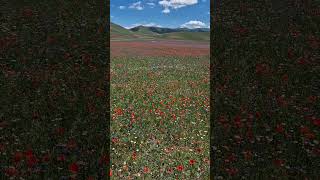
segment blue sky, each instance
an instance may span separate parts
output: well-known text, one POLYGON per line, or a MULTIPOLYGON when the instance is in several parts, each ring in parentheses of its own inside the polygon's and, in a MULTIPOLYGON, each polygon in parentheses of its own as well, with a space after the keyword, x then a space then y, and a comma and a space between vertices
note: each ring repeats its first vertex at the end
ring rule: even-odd
POLYGON ((110 0, 110 5, 111 21, 122 26, 126 28, 134 27, 139 25, 164 27, 175 28, 179 27, 196 28, 204 27, 208 28, 210 25, 210 0, 110 0))

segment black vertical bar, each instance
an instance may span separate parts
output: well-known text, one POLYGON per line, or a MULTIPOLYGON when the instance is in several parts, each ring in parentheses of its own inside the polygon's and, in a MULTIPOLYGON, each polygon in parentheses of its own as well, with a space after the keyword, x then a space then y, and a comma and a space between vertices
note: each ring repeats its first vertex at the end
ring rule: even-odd
POLYGON ((6 1, 0 0, 0 179, 108 179, 110 166, 109 157, 109 125, 110 121, 109 104, 109 65, 110 61, 109 46, 110 34, 108 28, 110 21, 109 0, 83 1, 66 1, 56 0, 32 1, 18 0, 6 1))
POLYGON ((211 86, 211 129, 210 133, 211 143, 210 155, 211 159, 210 170, 211 179, 320 179, 319 166, 320 160, 318 142, 320 136, 319 125, 320 88, 319 83, 320 66, 319 61, 319 2, 310 0, 306 1, 251 1, 243 0, 239 2, 229 1, 214 2, 214 8, 211 7, 211 86))

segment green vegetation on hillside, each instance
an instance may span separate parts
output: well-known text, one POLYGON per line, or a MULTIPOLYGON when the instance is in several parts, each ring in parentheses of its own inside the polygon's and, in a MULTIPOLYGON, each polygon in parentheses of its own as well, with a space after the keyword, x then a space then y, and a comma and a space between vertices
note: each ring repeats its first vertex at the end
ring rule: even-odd
MULTIPOLYGON (((155 39, 169 39, 186 40, 205 41, 209 41, 210 39, 210 32, 197 32, 201 30, 194 30, 195 32, 189 32, 192 31, 188 29, 184 30, 180 28, 179 31, 181 32, 171 32, 165 33, 161 32, 161 33, 154 32, 154 27, 148 27, 140 26, 130 29, 130 30, 113 23, 110 24, 111 35, 111 39, 114 40, 130 40, 135 39, 133 40, 140 39, 138 40, 155 39)), ((161 28, 165 30, 169 28, 161 28)))

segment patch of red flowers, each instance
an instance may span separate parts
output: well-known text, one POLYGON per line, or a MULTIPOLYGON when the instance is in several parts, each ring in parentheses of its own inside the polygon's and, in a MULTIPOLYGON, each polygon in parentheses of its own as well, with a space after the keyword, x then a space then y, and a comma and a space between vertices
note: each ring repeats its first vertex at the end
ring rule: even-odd
POLYGON ((259 63, 261 64, 257 64, 256 67, 256 74, 260 75, 264 75, 270 73, 271 69, 270 71, 270 67, 269 65, 264 63, 259 63))
POLYGON ((123 115, 123 110, 120 108, 116 108, 114 111, 116 115, 121 116, 119 115, 123 115))
POLYGON ((57 161, 65 161, 66 159, 65 155, 60 155, 57 157, 57 161))
POLYGON ((283 133, 284 132, 284 128, 282 124, 278 124, 275 129, 275 131, 279 133, 283 133))
POLYGON ((132 153, 132 159, 135 160, 136 160, 137 155, 135 151, 132 153))
POLYGON ((313 124, 316 126, 320 127, 320 118, 313 120, 313 124))
POLYGON ((70 172, 75 174, 78 173, 79 169, 79 168, 78 164, 74 162, 75 163, 70 164, 69 166, 69 170, 70 172))
POLYGON ((25 156, 27 161, 27 165, 28 167, 32 167, 35 166, 38 162, 38 160, 35 155, 34 155, 32 150, 29 150, 25 152, 25 156))
POLYGON ((180 165, 175 168, 179 171, 183 171, 184 168, 183 165, 180 165))
POLYGON ((10 168, 6 168, 5 171, 4 169, 5 175, 12 177, 12 176, 16 176, 18 173, 17 169, 14 167, 8 167, 10 168))
POLYGON ((108 165, 109 161, 109 156, 108 155, 104 155, 100 157, 99 161, 99 165, 104 165, 102 164, 108 165))
POLYGON ((309 139, 314 139, 315 137, 314 131, 313 133, 308 127, 303 126, 301 127, 300 128, 300 133, 304 135, 304 137, 308 138, 309 139))
POLYGON ((111 141, 113 142, 111 143, 115 143, 119 142, 119 139, 115 137, 113 137, 111 141))
POLYGON ((150 171, 150 170, 146 165, 143 170, 144 173, 149 173, 150 171))
POLYGON ((192 159, 190 159, 189 162, 190 165, 194 165, 196 162, 196 160, 192 159))
POLYGON ((173 173, 173 169, 172 168, 168 168, 167 171, 170 175, 171 174, 173 173))
POLYGON ((15 163, 19 163, 23 158, 23 156, 24 156, 22 152, 16 152, 14 155, 13 159, 15 163))
POLYGON ((285 160, 280 159, 276 159, 272 161, 274 162, 273 163, 277 166, 279 167, 284 165, 285 164, 285 160))
POLYGON ((236 176, 234 175, 238 174, 239 170, 236 168, 227 168, 226 171, 230 176, 236 176))

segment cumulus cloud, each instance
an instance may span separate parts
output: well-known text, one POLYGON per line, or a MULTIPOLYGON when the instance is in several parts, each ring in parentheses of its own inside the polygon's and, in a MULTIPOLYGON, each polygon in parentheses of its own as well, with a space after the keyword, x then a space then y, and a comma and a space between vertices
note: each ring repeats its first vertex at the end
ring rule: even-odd
POLYGON ((127 7, 123 6, 119 6, 119 9, 123 10, 124 9, 127 7))
POLYGON ((191 29, 200 28, 207 28, 208 26, 204 23, 200 21, 194 20, 187 22, 181 25, 182 28, 187 28, 191 29))
POLYGON ((148 23, 137 23, 133 24, 130 26, 125 27, 126 29, 130 29, 138 26, 153 27, 162 27, 162 26, 152 22, 148 23))
POLYGON ((162 27, 162 26, 152 22, 151 23, 145 24, 143 24, 143 26, 150 27, 162 27))
POLYGON ((158 2, 160 3, 159 4, 164 8, 162 12, 165 13, 170 13, 170 9, 176 9, 191 5, 197 4, 198 2, 198 0, 162 0, 158 2))
POLYGON ((129 6, 130 9, 143 10, 144 9, 142 5, 141 1, 137 1, 139 2, 134 3, 129 6))
POLYGON ((146 3, 152 8, 155 7, 155 3, 151 2, 146 3))

